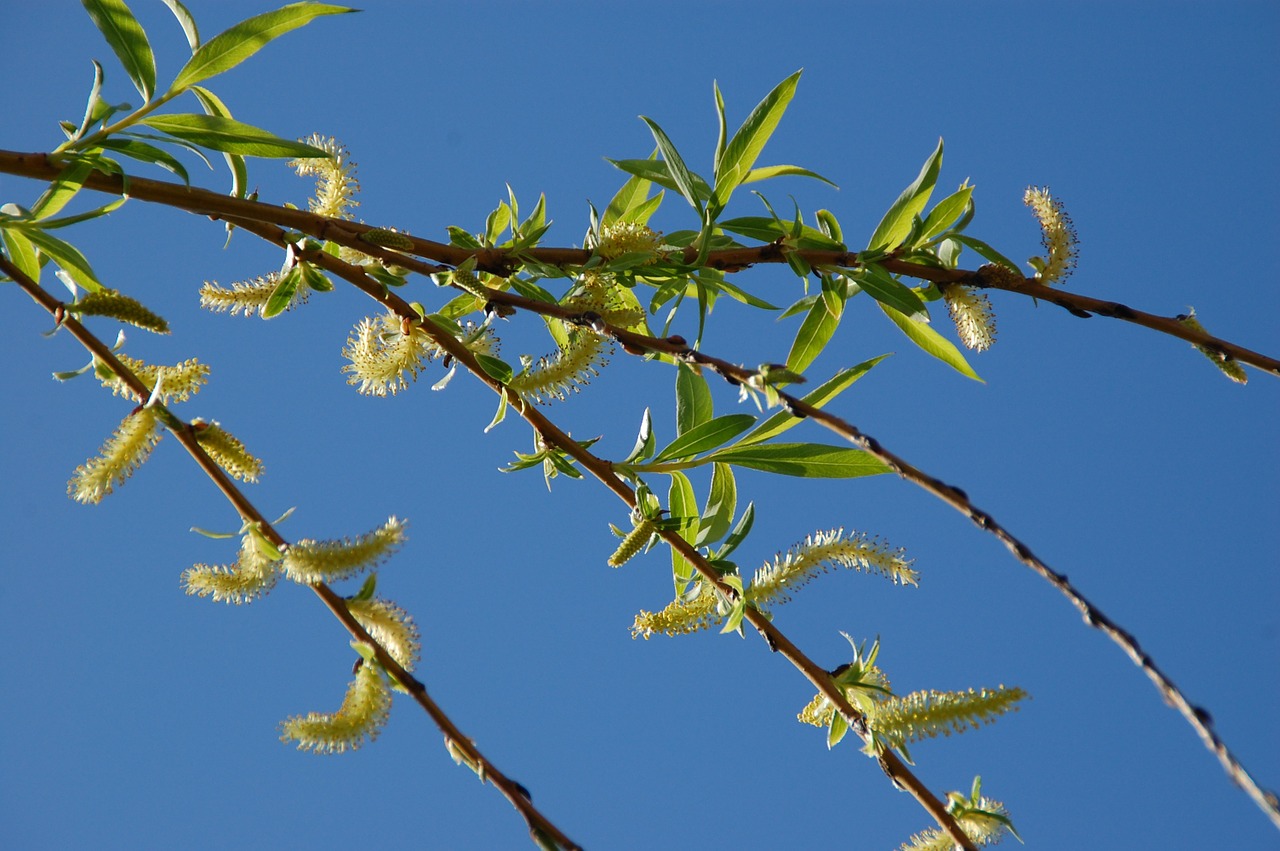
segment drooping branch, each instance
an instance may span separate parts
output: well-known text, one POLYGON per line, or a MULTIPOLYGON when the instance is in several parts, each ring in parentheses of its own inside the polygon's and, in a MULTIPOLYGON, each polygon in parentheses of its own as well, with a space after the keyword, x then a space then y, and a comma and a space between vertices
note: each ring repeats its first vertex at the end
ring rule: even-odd
MULTIPOLYGON (((344 598, 323 582, 307 585, 356 640, 372 648, 379 664, 403 686, 443 733, 450 749, 461 753, 483 779, 492 783, 521 814, 532 832, 551 838, 566 851, 582 850, 534 806, 527 789, 501 772, 456 725, 428 693, 425 684, 409 673, 383 645, 373 638, 349 609, 344 598)), ((153 390, 122 362, 107 345, 77 320, 67 314, 66 307, 0 254, 0 270, 42 307, 96 359, 104 364, 125 384, 138 400, 146 402, 153 390)), ((195 429, 183 423, 170 431, 245 522, 253 524, 277 548, 287 547, 288 543, 207 452, 195 436, 195 429)))
MULTIPOLYGON (((885 257, 877 262, 890 272, 941 285, 958 284, 1006 291, 1054 303, 1077 316, 1100 316, 1116 318, 1179 338, 1203 348, 1280 377, 1280 359, 1259 353, 1171 318, 1149 313, 1115 302, 1063 291, 1017 275, 992 275, 980 270, 953 270, 885 257)), ((136 198, 209 215, 254 220, 296 229, 319 239, 344 243, 339 233, 358 235, 378 229, 364 224, 321 216, 302 210, 242 199, 184 185, 130 176, 127 189, 121 177, 94 172, 85 179, 84 186, 94 190, 136 198)), ((433 262, 454 268, 474 256, 478 270, 506 275, 520 263, 509 251, 497 248, 475 250, 405 235, 414 244, 411 253, 433 262)), ((755 265, 786 263, 787 253, 777 242, 758 246, 709 251, 704 266, 732 273, 755 265)), ((0 151, 0 172, 53 181, 63 169, 54 154, 0 151)), ((523 255, 545 264, 564 267, 583 265, 593 256, 591 251, 578 248, 539 247, 523 251, 523 255)), ((814 266, 856 267, 859 263, 859 252, 803 249, 793 252, 814 266)), ((691 265, 699 254, 695 248, 685 248, 679 260, 691 265)), ((373 254, 363 242, 350 246, 373 254)), ((445 267, 435 267, 432 272, 446 271, 445 267)))

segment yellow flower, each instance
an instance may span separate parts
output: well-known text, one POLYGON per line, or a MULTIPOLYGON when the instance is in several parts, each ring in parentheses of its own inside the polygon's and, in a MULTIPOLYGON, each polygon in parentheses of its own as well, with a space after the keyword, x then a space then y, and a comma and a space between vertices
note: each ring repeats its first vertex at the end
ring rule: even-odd
POLYGON ((1077 239, 1075 229, 1060 200, 1051 196, 1048 188, 1028 187, 1024 194, 1024 203, 1030 207, 1041 225, 1043 244, 1048 253, 1048 257, 1033 257, 1029 262, 1037 271, 1037 279, 1046 285, 1058 282, 1070 275, 1076 265, 1077 239))

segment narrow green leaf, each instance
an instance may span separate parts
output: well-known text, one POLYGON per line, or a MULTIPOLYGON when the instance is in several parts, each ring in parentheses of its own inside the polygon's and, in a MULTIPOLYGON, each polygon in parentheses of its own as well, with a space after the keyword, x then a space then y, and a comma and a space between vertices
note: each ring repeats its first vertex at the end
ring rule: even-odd
POLYGON ((726 538, 722 547, 714 554, 717 559, 725 559, 735 550, 748 535, 754 523, 755 514, 754 503, 750 502, 744 512, 726 538))
POLYGON ((645 116, 640 117, 648 126, 661 152, 669 176, 676 188, 701 215, 702 209, 701 200, 698 196, 697 188, 694 182, 694 175, 689 171, 677 149, 658 124, 645 116))
POLYGON ((83 5, 96 26, 102 33, 133 83, 146 101, 150 101, 155 89, 156 70, 154 57, 145 32, 123 0, 82 0, 83 5))
POLYGON ((731 466, 724 463, 716 463, 713 468, 710 488, 706 505, 702 513, 695 545, 700 546, 719 540, 729 532, 736 509, 736 482, 731 466))
POLYGON ((812 478, 852 478, 889 472, 889 467, 865 451, 852 448, 809 443, 771 443, 746 446, 733 446, 708 456, 710 460, 783 475, 812 478))
POLYGON ((42 230, 30 229, 23 234, 44 254, 52 260, 71 277, 73 281, 89 292, 97 292, 103 289, 87 260, 80 251, 68 243, 42 230))
POLYGON ((733 192, 743 181, 777 126, 793 96, 802 71, 797 71, 777 85, 752 111, 717 158, 715 172, 716 176, 713 205, 718 209, 723 209, 727 204, 733 192))
MULTIPOLYGON (((680 192, 681 190, 673 179, 665 163, 659 161, 635 159, 623 160, 615 160, 609 159, 608 162, 623 171, 650 181, 672 191, 680 192)), ((711 189, 701 177, 695 174, 691 174, 697 196, 704 200, 710 197, 711 189)))
MULTIPOLYGON (((718 222, 717 226, 731 232, 770 243, 780 237, 790 237, 793 225, 783 224, 771 217, 747 216, 718 222)), ((798 248, 825 250, 843 250, 843 244, 832 239, 817 229, 802 224, 796 244, 798 248)))
POLYGON ((266 304, 261 311, 261 316, 264 320, 272 318, 287 310, 303 280, 299 264, 294 266, 281 276, 275 288, 272 292, 266 304))
POLYGON ((62 169, 57 178, 52 181, 47 189, 33 205, 31 211, 32 219, 37 220, 45 219, 57 214, 75 195, 79 191, 88 175, 95 169, 93 159, 76 159, 62 169))
POLYGON ((111 150, 139 161, 156 165, 176 175, 189 185, 190 181, 187 171, 180 161, 166 151, 148 143, 137 139, 109 138, 99 143, 103 148, 111 150))
POLYGON ((752 426, 757 418, 749 414, 730 414, 706 421, 684 433, 661 451, 655 459, 654 463, 675 459, 686 458, 722 445, 752 426))
POLYGON ((489 376, 502 383, 506 384, 510 382, 513 374, 511 366, 501 359, 489 355, 477 354, 476 359, 478 364, 489 376))
POLYGON ((921 213, 927 204, 940 170, 943 154, 943 143, 940 139, 935 150, 926 161, 915 181, 907 187, 889 209, 875 230, 868 245, 868 250, 891 250, 897 247, 911 230, 913 217, 921 213))
MULTIPOLYGON (((231 196, 241 198, 246 197, 248 180, 246 163, 242 155, 224 152, 224 157, 233 176, 233 182, 231 196)), ((232 118, 230 111, 221 100, 212 92, 200 86, 192 86, 191 90, 197 97, 206 113, 210 115, 228 119, 232 118)))
MULTIPOLYGON (((668 495, 668 508, 670 519, 678 522, 677 533, 686 541, 692 543, 697 527, 698 510, 695 493, 690 480, 682 473, 677 472, 670 474, 671 482, 668 495)), ((671 552, 676 596, 681 595, 694 575, 696 569, 678 552, 672 547, 671 552)))
POLYGON ((200 44, 200 39, 197 24, 193 17, 180 0, 162 0, 175 16, 183 30, 192 53, 196 51, 200 44))
POLYGON ((631 452, 623 462, 627 464, 642 462, 652 456, 655 448, 655 438, 652 427, 652 418, 650 409, 646 407, 642 419, 635 444, 631 452))
POLYGON ((712 419, 713 413, 713 402, 706 380, 686 364, 680 362, 677 366, 676 383, 676 433, 678 438, 694 428, 712 419))
POLYGON ((127 202, 129 196, 123 195, 113 201, 88 211, 73 215, 43 220, 40 224, 40 228, 45 231, 66 227, 107 215, 120 207, 127 202))
POLYGON ((622 219, 627 212, 638 206, 647 199, 651 181, 636 175, 632 174, 613 197, 605 210, 602 220, 603 225, 607 226, 622 219))
POLYGON ((870 263, 850 273, 848 277, 855 282, 876 301, 889 306, 910 317, 928 318, 927 309, 918 295, 876 264, 870 263))
POLYGON ((326 151, 298 142, 279 138, 264 130, 232 119, 214 115, 181 114, 147 116, 141 123, 185 141, 210 149, 227 153, 270 158, 314 158, 327 156, 326 151))
POLYGON ((827 743, 828 748, 831 749, 842 740, 847 733, 849 729, 848 723, 842 714, 837 710, 833 710, 828 730, 827 743))
POLYGON ((234 67, 255 53, 270 41, 321 16, 356 11, 348 8, 315 3, 293 3, 276 10, 244 20, 197 48, 178 74, 169 91, 175 93, 234 67))
MULTIPOLYGON (((802 397, 802 401, 820 409, 836 397, 869 371, 874 366, 889 356, 885 354, 837 372, 833 377, 802 397)), ((772 415, 736 443, 733 447, 740 447, 763 442, 777 436, 800 423, 803 419, 783 410, 772 415)))
POLYGON ((2 239, 6 255, 14 265, 35 282, 39 284, 40 272, 40 267, 36 251, 30 240, 19 229, 0 228, 0 239, 2 239))
POLYGON ((924 220, 922 233, 918 243, 925 243, 947 230, 965 211, 971 199, 974 187, 970 186, 964 186, 945 198, 935 206, 924 220))
POLYGON ((1021 273, 1019 266, 983 241, 963 234, 953 234, 951 238, 972 249, 985 259, 993 263, 1004 266, 1014 271, 1021 273))
POLYGON ((801 324, 786 360, 787 368, 795 372, 802 373, 816 358, 830 340, 839 324, 840 317, 832 313, 827 302, 820 297, 813 303, 801 324))
POLYGON ((814 178, 833 187, 838 188, 837 184, 821 175, 808 169, 793 165, 777 165, 750 169, 740 183, 744 185, 750 183, 757 182, 781 176, 800 176, 814 178))
POLYGON ((958 349, 927 324, 915 321, 881 302, 880 307, 908 338, 925 352, 947 364, 962 374, 977 381, 982 381, 958 349))

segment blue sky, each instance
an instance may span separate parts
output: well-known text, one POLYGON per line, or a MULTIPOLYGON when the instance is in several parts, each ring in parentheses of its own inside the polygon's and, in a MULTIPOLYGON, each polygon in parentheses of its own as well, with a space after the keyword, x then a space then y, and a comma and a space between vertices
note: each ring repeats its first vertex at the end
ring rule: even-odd
MULTIPOLYGON (((653 143, 638 114, 657 119, 696 169, 708 168, 715 137, 711 81, 718 80, 734 124, 778 81, 803 66, 799 93, 761 161, 800 163, 841 186, 794 180, 761 187, 779 209, 834 210, 852 244, 864 238, 942 136, 948 146, 939 188, 977 184, 974 233, 1019 261, 1040 251, 1038 227, 1020 200, 1026 185, 1050 185, 1076 221, 1081 263, 1066 288, 1167 315, 1194 307, 1211 332, 1274 355, 1280 341, 1274 268, 1279 10, 1274 3, 694 4, 367 4, 363 14, 323 20, 278 42, 211 85, 239 118, 285 136, 336 135, 359 161, 363 220, 441 239, 449 223, 476 231, 510 185, 527 205, 546 192, 556 245, 580 243, 589 199, 602 208, 623 179, 602 157, 645 157, 653 143)), ((267 462, 267 477, 249 493, 269 516, 298 507, 281 531, 292 538, 355 535, 394 515, 410 518, 410 543, 380 573, 380 590, 414 613, 424 632, 421 678, 453 719, 572 837, 589 848, 895 847, 929 819, 848 742, 828 753, 821 732, 794 722, 812 689, 756 637, 630 638, 632 614, 670 599, 669 561, 660 549, 615 571, 603 564, 627 512, 596 484, 496 472, 532 439, 514 419, 485 435, 494 397, 462 376, 440 394, 423 381, 395 399, 359 398, 341 376, 340 345, 372 304, 344 287, 270 323, 202 313, 195 293, 204 279, 230 283, 278 268, 279 256, 241 234, 225 252, 220 224, 136 202, 71 234, 105 281, 137 296, 171 320, 172 337, 131 334, 126 352, 159 363, 197 355, 213 367, 212 383, 179 413, 220 420, 267 462)), ((236 528, 234 514, 171 439, 120 492, 91 509, 65 498, 66 479, 128 410, 87 378, 61 386, 48 377, 86 360, 66 335, 41 339, 50 322, 11 287, 1 294, 0 329, 11 348, 0 427, 0 537, 5 543, 0 823, 11 848, 347 847, 356 842, 438 849, 523 848, 525 828, 506 802, 449 759, 429 719, 402 699, 378 742, 344 758, 303 755, 275 740, 284 716, 338 706, 353 656, 342 630, 304 590, 284 585, 253 606, 232 608, 184 597, 177 578, 190 563, 231 561, 233 548, 188 533, 188 527, 236 528)), ((997 293, 998 344, 971 360, 986 383, 970 382, 916 350, 868 304, 854 304, 811 376, 895 351, 834 408, 923 469, 961 487, 1143 643, 1265 785, 1280 786, 1280 736, 1274 728, 1280 637, 1277 384, 1254 370, 1247 388, 1231 384, 1185 342, 997 293)), ((908 590, 848 571, 821 577, 778 613, 777 625, 824 666, 848 661, 842 631, 882 641, 881 660, 898 691, 1021 685, 1034 699, 991 728, 913 747, 919 774, 936 790, 967 789, 977 773, 1032 847, 1277 848, 1277 834, 1131 664, 993 540, 920 490, 890 477, 802 483, 743 473, 739 499, 755 499, 760 519, 737 556, 750 569, 817 530, 841 526, 880 535, 915 557, 922 587, 908 590)), ((58 144, 58 119, 79 119, 96 57, 106 65, 110 100, 137 98, 79 4, 60 0, 4 16, 0 148, 40 151, 58 144)), ((610 458, 627 454, 645 404, 666 438, 673 436, 670 370, 619 356, 601 379, 548 414, 610 458)), ((703 350, 746 364, 784 360, 795 325, 723 302, 703 350)), ((165 78, 181 66, 186 43, 163 5, 136 1, 165 78)), ((305 203, 311 188, 277 162, 256 161, 250 175, 265 201, 305 203)), ((189 2, 207 38, 268 4, 189 2)), ((743 274, 740 283, 778 304, 797 297, 798 280, 772 267, 743 274)), ((546 351, 535 320, 520 316, 503 330, 505 356, 546 351)), ((40 187, 3 175, 0 200, 30 204, 40 187)), ((671 198, 655 224, 667 230, 689 227, 687 206, 671 198)), ((718 413, 737 411, 736 393, 712 383, 718 413)), ((220 190, 228 176, 198 169, 197 183, 220 190)), ((441 299, 433 286, 415 282, 414 299, 441 299)), ((796 439, 834 440, 807 424, 796 439)), ((742 192, 736 214, 761 213, 742 192)))

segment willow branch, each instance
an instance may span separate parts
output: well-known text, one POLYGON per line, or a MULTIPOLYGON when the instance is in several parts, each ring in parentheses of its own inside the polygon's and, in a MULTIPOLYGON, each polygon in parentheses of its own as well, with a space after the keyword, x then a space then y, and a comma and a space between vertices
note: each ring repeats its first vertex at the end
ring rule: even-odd
MULTIPOLYGON (((378 663, 398 681, 429 716, 456 750, 464 754, 484 780, 490 781, 521 814, 532 831, 538 831, 552 838, 566 851, 581 851, 579 847, 533 805, 527 789, 501 772, 454 723, 430 696, 424 684, 405 669, 379 642, 372 638, 347 607, 345 599, 324 583, 310 583, 309 587, 356 640, 372 648, 378 663)), ((66 315, 66 307, 0 254, 0 270, 42 307, 87 350, 114 372, 139 400, 146 401, 153 390, 119 360, 107 345, 77 320, 66 315)), ((276 548, 288 547, 288 543, 201 446, 189 424, 169 429, 246 523, 253 523, 276 548)))
MULTIPOLYGON (((457 339, 427 321, 419 329, 462 366, 497 393, 503 396, 548 446, 554 446, 573 458, 632 509, 637 505, 635 491, 614 473, 610 462, 591 453, 515 392, 482 369, 472 352, 457 339)), ((759 611, 748 605, 744 617, 759 633, 771 649, 787 659, 825 696, 868 745, 874 740, 864 715, 853 707, 829 674, 806 655, 759 611)), ((880 766, 897 788, 908 791, 960 848, 974 851, 974 845, 947 810, 945 804, 887 747, 878 754, 880 766)), ((366 276, 362 269, 319 251, 309 251, 302 258, 348 281, 403 319, 416 322, 422 318, 407 302, 366 276)), ((701 577, 729 600, 738 596, 698 550, 673 531, 660 530, 658 534, 693 565, 701 577)), ((228 221, 283 248, 288 243, 280 227, 230 217, 228 221)), ((361 243, 357 247, 377 256, 382 250, 361 243)))
MULTIPOLYGON (((1167 334, 1280 377, 1280 361, 1179 322, 1176 318, 1147 313, 1119 303, 1053 289, 1015 274, 1007 276, 986 274, 981 270, 952 270, 891 258, 876 261, 888 271, 941 285, 960 284, 1002 290, 1044 300, 1059 306, 1078 316, 1101 316, 1115 318, 1167 334)), ((121 194, 198 213, 272 223, 338 242, 338 231, 357 236, 376 228, 364 224, 324 217, 302 210, 237 198, 180 184, 131 176, 126 183, 120 176, 92 172, 82 185, 97 191, 121 194)), ((519 265, 520 258, 503 248, 470 249, 406 235, 413 243, 412 253, 432 262, 454 267, 475 256, 478 270, 504 275, 519 265)), ((785 263, 788 251, 777 243, 710 251, 702 265, 722 271, 735 272, 759 264, 785 263)), ((55 154, 0 151, 0 172, 53 181, 63 168, 55 154)), ((522 255, 546 264, 564 267, 584 264, 594 255, 586 249, 545 247, 525 250, 522 255)), ((858 252, 831 250, 797 250, 793 252, 814 266, 856 267, 860 262, 858 252)), ((698 256, 696 248, 684 248, 678 259, 692 265, 698 256)), ((372 254, 363 242, 351 246, 372 254)), ((436 266, 434 272, 446 271, 436 266)))

